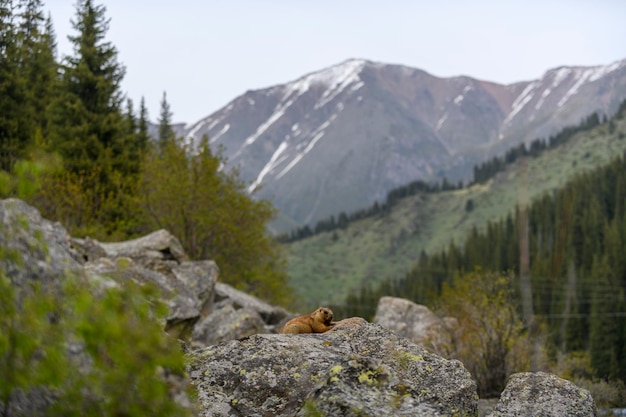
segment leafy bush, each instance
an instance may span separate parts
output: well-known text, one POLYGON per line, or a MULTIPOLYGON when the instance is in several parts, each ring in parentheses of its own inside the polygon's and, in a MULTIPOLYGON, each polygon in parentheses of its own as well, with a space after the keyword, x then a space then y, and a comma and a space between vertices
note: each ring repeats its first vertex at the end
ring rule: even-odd
POLYGON ((162 322, 167 309, 156 301, 154 289, 134 284, 110 286, 101 284, 97 287, 83 279, 69 278, 62 289, 43 289, 38 286, 16 289, 6 277, 0 276, 0 373, 4 376, 0 381, 0 415, 20 415, 19 398, 45 397, 44 410, 28 411, 28 415, 93 416, 121 415, 126 416, 186 416, 190 411, 173 400, 168 375, 179 375, 180 382, 184 373, 184 358, 178 343, 164 334, 162 322))

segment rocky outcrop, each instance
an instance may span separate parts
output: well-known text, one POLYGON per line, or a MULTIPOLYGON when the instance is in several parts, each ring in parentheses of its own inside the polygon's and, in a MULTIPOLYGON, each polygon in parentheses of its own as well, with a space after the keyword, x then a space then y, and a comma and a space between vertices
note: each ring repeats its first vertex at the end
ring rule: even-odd
POLYGON ((107 243, 94 240, 88 237, 84 239, 80 239, 76 238, 72 239, 73 246, 77 247, 87 261, 92 261, 104 257, 112 259, 121 258, 130 258, 136 263, 148 269, 167 272, 167 270, 173 266, 189 260, 181 244, 178 239, 165 230, 162 229, 142 237, 128 241, 107 243))
POLYGON ((407 415, 437 416, 442 415, 475 415, 477 408, 476 384, 459 361, 446 360, 378 325, 366 323, 363 319, 350 319, 328 332, 320 334, 290 335, 256 335, 236 341, 209 347, 190 354, 189 371, 193 384, 197 388, 203 416, 252 416, 340 415, 345 416, 368 415, 376 416, 407 415))
POLYGON ((401 336, 405 337, 414 342, 425 346, 432 351, 441 354, 447 354, 451 345, 451 332, 456 323, 454 319, 450 318, 442 319, 425 306, 417 304, 405 299, 394 297, 382 297, 379 301, 373 322, 393 330, 401 336))
POLYGON ((43 219, 38 210, 22 201, 15 199, 0 200, 0 268, 11 280, 14 285, 21 286, 30 281, 38 281, 44 284, 50 284, 68 272, 77 272, 81 270, 81 256, 71 247, 71 238, 64 227, 60 224, 43 219))
POLYGON ((123 242, 105 243, 90 238, 80 239, 72 238, 61 224, 43 218, 37 209, 16 198, 0 201, 0 267, 15 286, 22 286, 29 281, 38 281, 51 286, 59 286, 68 274, 82 276, 103 286, 123 285, 129 280, 143 284, 149 283, 157 287, 163 300, 169 307, 165 327, 169 332, 198 346, 223 342, 261 332, 272 332, 281 321, 290 314, 285 310, 271 305, 222 283, 218 283, 219 269, 213 261, 190 261, 177 238, 163 229, 140 238, 123 242))
POLYGON ((563 416, 580 417, 597 416, 596 405, 589 391, 581 388, 570 382, 551 374, 540 372, 514 374, 510 377, 506 387, 502 393, 499 401, 495 409, 488 417, 528 416, 557 417, 563 416))
MULTIPOLYGON (((62 225, 43 219, 37 210, 18 200, 0 200, 0 269, 14 285, 26 287, 33 281, 52 286, 59 285, 68 274, 96 281, 103 287, 120 286, 129 281, 156 285, 170 309, 164 327, 171 333, 190 342, 188 371, 197 390, 202 416, 275 416, 343 415, 410 416, 477 415, 476 384, 460 362, 443 358, 432 352, 443 343, 432 344, 439 330, 449 325, 426 309, 408 301, 389 297, 381 300, 374 325, 357 316, 339 321, 332 330, 321 334, 289 335, 271 334, 290 316, 288 312, 217 281, 219 270, 213 261, 190 261, 176 238, 164 230, 130 242, 102 243, 92 239, 72 239, 62 225)), ((538 373, 513 375, 492 416, 552 415, 595 415, 595 406, 589 393, 553 375, 538 373)), ((43 407, 38 401, 48 402, 47 393, 34 393, 14 403, 37 410, 43 407)))
POLYGON ((160 264, 159 271, 149 269, 137 263, 132 258, 123 257, 102 257, 85 263, 84 268, 92 277, 107 277, 121 283, 130 280, 143 284, 149 283, 157 287, 162 298, 169 307, 165 328, 172 334, 179 338, 188 340, 195 324, 203 317, 208 315, 212 312, 215 293, 215 287, 218 277, 219 271, 215 263, 211 261, 183 261, 182 263, 160 264))
POLYGON ((217 283, 216 288, 216 301, 230 300, 235 308, 246 308, 254 311, 259 314, 259 315, 267 325, 274 326, 273 328, 290 316, 290 313, 284 309, 280 307, 273 306, 255 297, 238 290, 237 290, 230 286, 222 283, 217 283))

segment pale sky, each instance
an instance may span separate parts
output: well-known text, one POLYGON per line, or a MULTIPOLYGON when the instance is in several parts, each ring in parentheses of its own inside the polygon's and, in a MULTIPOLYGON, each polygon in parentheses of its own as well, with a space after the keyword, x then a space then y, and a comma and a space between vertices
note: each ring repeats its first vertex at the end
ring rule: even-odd
MULTIPOLYGON (((151 120, 157 120, 162 92, 166 91, 175 121, 191 123, 211 114, 247 90, 264 88, 296 79, 305 74, 354 58, 404 65, 424 70, 438 77, 464 75, 505 84, 539 78, 549 69, 564 65, 605 65, 626 58, 626 0, 528 0, 524 1, 488 0, 314 0, 95 0, 95 4, 104 4, 111 22, 107 38, 118 50, 118 60, 127 67, 122 89, 138 106, 141 96, 145 97, 151 120)), ((52 15, 61 57, 72 52, 67 36, 74 33, 70 23, 75 14, 75 0, 44 0, 45 8, 52 15)))

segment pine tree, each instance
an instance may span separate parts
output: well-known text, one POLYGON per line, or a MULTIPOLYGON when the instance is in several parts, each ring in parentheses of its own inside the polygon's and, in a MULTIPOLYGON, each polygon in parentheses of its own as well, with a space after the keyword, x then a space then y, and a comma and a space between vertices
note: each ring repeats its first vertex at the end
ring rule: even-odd
POLYGON ((15 163, 23 154, 26 144, 26 139, 23 134, 23 122, 22 107, 24 103, 24 96, 23 81, 19 72, 19 52, 17 38, 17 33, 13 2, 9 0, 0 0, 0 170, 11 171, 15 163))
POLYGON ((150 137, 148 131, 148 124, 149 122, 147 109, 145 105, 145 100, 142 96, 140 104, 139 116, 137 129, 137 146, 139 150, 140 148, 142 155, 148 148, 150 137))
POLYGON ((42 10, 43 6, 41 0, 22 0, 18 37, 20 52, 20 73, 24 80, 25 102, 22 110, 28 121, 25 132, 31 143, 37 129, 45 135, 47 131, 48 121, 48 108, 54 97, 57 80, 56 45, 56 40, 50 17, 44 19, 42 10))
POLYGON ((158 137, 158 144, 160 149, 162 150, 167 142, 172 141, 175 137, 174 133, 172 129, 172 117, 173 115, 170 109, 170 106, 167 100, 166 92, 164 91, 160 105, 160 109, 158 137))
POLYGON ((94 5, 92 0, 82 0, 77 3, 76 16, 72 23, 77 35, 68 37, 74 46, 74 55, 66 58, 62 70, 62 90, 55 104, 54 122, 55 126, 54 143, 64 159, 66 167, 72 172, 77 173, 91 171, 96 165, 105 171, 114 164, 114 158, 120 158, 119 141, 123 141, 121 107, 122 95, 120 85, 124 75, 124 67, 117 62, 117 48, 104 40, 110 22, 105 16, 105 7, 101 5, 94 5))
POLYGON ((616 284, 614 275, 609 265, 607 256, 599 256, 594 259, 592 274, 594 278, 591 305, 590 332, 590 349, 592 365, 601 376, 612 378, 619 377, 621 373, 619 361, 622 347, 619 343, 620 339, 620 326, 616 319, 618 310, 623 302, 623 293, 616 284))

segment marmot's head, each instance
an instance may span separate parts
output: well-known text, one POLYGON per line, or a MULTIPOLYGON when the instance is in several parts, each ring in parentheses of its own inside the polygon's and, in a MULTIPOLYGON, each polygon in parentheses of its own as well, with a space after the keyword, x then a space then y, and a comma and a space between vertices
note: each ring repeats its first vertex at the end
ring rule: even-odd
POLYGON ((325 324, 329 326, 333 319, 333 313, 331 309, 324 307, 320 307, 316 310, 315 314, 321 318, 324 323, 325 324))

